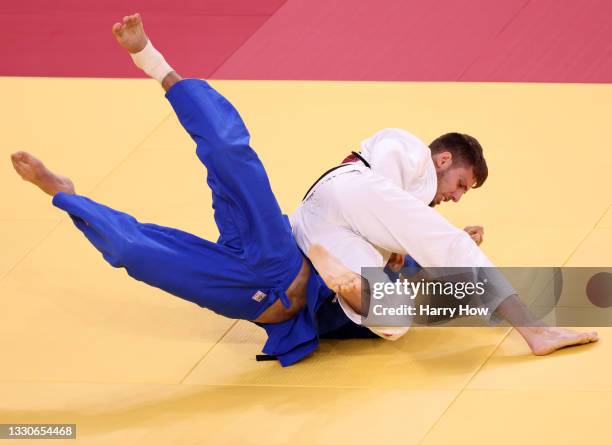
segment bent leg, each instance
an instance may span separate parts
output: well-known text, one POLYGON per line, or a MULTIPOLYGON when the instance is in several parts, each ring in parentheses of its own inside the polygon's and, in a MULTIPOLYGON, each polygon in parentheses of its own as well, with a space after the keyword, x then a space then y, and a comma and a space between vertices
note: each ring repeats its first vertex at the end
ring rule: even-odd
POLYGON ((222 246, 179 230, 155 225, 140 223, 133 217, 95 202, 83 196, 57 193, 52 201, 54 205, 68 212, 74 223, 112 266, 125 268, 131 277, 230 318, 254 320, 277 299, 269 287, 247 267, 240 256, 222 246), (253 298, 258 289, 262 291, 257 300, 253 298))

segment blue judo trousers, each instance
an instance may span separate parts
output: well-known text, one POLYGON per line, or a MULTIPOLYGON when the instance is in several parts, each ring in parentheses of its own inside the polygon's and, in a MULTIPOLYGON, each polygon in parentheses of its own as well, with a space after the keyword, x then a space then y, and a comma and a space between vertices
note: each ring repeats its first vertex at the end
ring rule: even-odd
MULTIPOLYGON (((131 277, 230 318, 254 320, 279 298, 287 308, 290 304, 285 292, 301 268, 303 257, 293 237, 287 217, 283 215, 273 193, 263 165, 249 143, 250 135, 236 109, 204 80, 186 79, 175 84, 166 94, 180 122, 196 143, 196 154, 207 169, 207 182, 212 192, 214 216, 221 237, 214 243, 176 229, 138 222, 134 217, 95 202, 84 196, 57 193, 53 199, 53 204, 68 213, 77 227, 112 266, 125 268, 131 277)), ((313 268, 307 286, 307 302, 304 308, 291 319, 283 323, 261 324, 269 336, 262 352, 277 356, 283 366, 291 365, 311 353, 319 344, 317 311, 323 306, 328 307, 333 294, 313 268)), ((336 307, 335 318, 341 316, 336 307)))

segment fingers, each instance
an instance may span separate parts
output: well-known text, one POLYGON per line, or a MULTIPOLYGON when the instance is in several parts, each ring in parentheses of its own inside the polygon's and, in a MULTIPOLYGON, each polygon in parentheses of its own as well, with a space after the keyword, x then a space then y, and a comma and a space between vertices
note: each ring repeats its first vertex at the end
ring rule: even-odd
POLYGON ((387 266, 391 271, 396 273, 400 271, 403 265, 403 261, 401 262, 389 262, 387 265, 387 266))
POLYGON ((387 267, 393 271, 394 272, 399 272, 404 264, 404 257, 401 255, 396 253, 392 253, 387 263, 387 267))
POLYGON ((484 234, 484 228, 481 226, 468 226, 463 229, 470 235, 476 233, 484 234))
POLYGON ((464 231, 467 232, 477 245, 479 245, 483 242, 484 228, 481 226, 468 226, 464 228, 464 231))
POLYGON ((479 234, 472 234, 471 237, 477 245, 480 245, 482 243, 483 239, 481 235, 479 234))
POLYGON ((478 246, 481 243, 483 238, 481 233, 475 232, 471 232, 473 233, 468 232, 470 236, 475 242, 478 246))

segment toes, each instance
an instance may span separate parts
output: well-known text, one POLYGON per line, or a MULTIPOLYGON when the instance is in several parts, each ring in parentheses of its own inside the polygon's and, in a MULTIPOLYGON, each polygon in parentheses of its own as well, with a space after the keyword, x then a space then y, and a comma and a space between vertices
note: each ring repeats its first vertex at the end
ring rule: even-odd
POLYGON ((138 22, 138 18, 137 14, 131 14, 133 15, 127 16, 127 24, 131 27, 135 26, 138 22))
POLYGON ((119 23, 115 23, 112 28, 112 32, 117 36, 120 36, 122 32, 122 25, 119 23))
POLYGON ((596 332, 588 332, 590 333, 586 333, 582 334, 581 339, 581 343, 586 344, 586 343, 595 342, 598 340, 598 336, 596 332))
POLYGON ((25 164, 19 163, 14 163, 13 165, 16 172, 23 178, 27 170, 25 169, 27 168, 25 164))
POLYGON ((590 343, 591 340, 588 334, 584 336, 583 336, 580 342, 581 344, 585 344, 590 343))
POLYGON ((330 289, 332 289, 334 292, 339 293, 341 289, 341 284, 332 278, 328 278, 326 281, 324 278, 324 280, 330 289))
POLYGON ((11 155, 11 160, 16 169, 17 168, 22 169, 23 167, 27 165, 27 154, 23 152, 19 152, 11 155))

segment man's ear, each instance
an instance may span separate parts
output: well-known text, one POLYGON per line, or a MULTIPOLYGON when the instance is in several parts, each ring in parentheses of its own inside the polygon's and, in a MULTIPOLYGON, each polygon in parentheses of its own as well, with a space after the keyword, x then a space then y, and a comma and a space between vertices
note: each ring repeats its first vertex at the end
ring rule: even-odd
POLYGON ((447 151, 443 151, 432 156, 436 170, 440 172, 441 171, 445 171, 449 169, 452 165, 452 153, 447 151))

